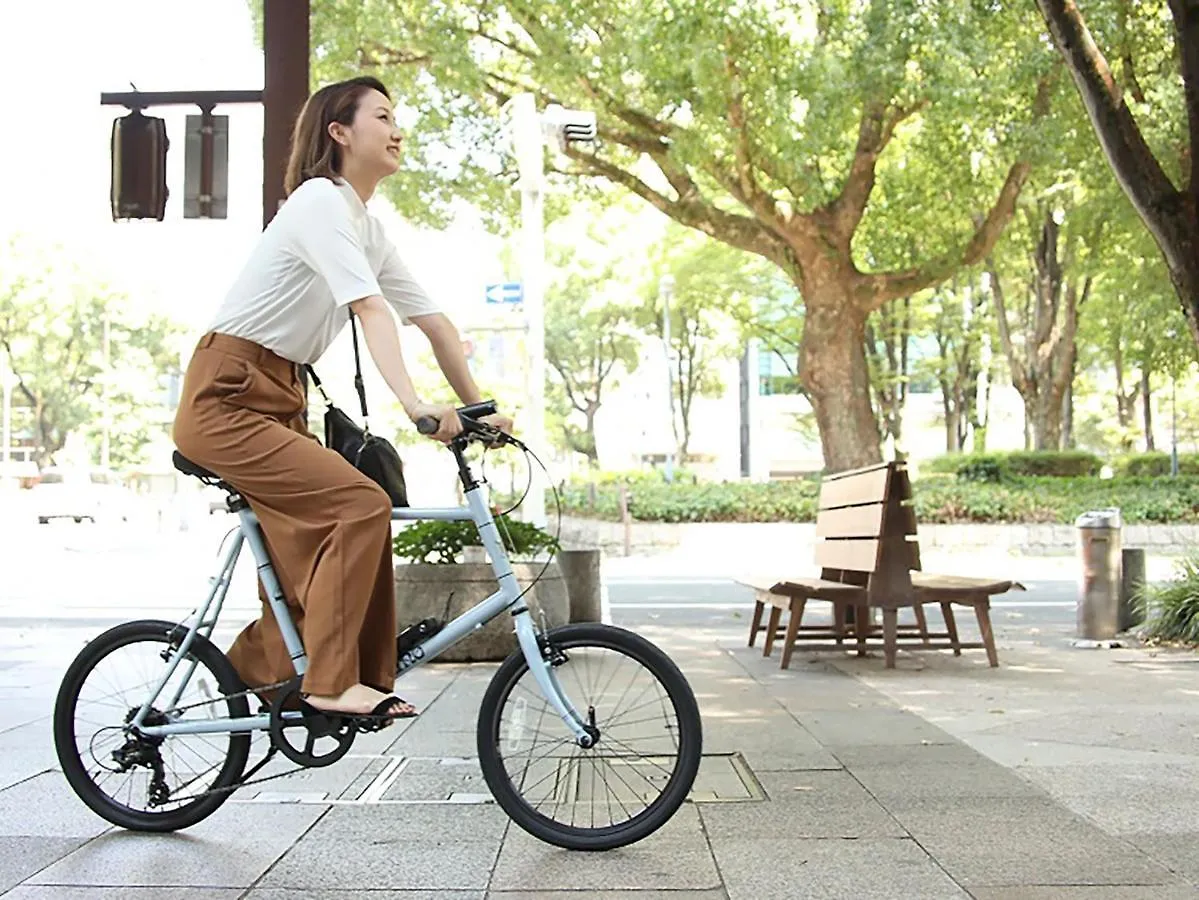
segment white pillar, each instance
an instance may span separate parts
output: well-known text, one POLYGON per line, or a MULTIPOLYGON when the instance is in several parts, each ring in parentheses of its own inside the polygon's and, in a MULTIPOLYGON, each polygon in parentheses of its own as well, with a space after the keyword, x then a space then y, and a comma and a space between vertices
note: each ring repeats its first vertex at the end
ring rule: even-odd
MULTIPOLYGON (((527 330, 529 411, 527 419, 519 428, 530 447, 543 461, 549 458, 545 437, 544 271, 545 267, 543 216, 544 143, 533 94, 523 94, 512 98, 510 125, 513 151, 517 159, 520 174, 518 185, 521 195, 522 232, 521 274, 523 301, 527 330)), ((546 525, 545 486, 546 472, 534 471, 522 511, 524 519, 540 526, 546 525)))

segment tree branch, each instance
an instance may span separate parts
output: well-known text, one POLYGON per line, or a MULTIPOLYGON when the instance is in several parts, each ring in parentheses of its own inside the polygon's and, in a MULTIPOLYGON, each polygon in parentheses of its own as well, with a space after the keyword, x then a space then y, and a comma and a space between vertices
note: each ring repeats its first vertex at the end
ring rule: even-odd
POLYGON ((995 303, 995 313, 1001 346, 1008 360, 1014 387, 1024 396, 1029 387, 1029 378, 1013 347, 1008 320, 1005 295, 994 262, 987 258, 987 269, 990 275, 992 293, 995 303))
POLYGON ((971 240, 962 251, 948 254, 921 267, 897 272, 859 275, 856 293, 866 310, 873 311, 887 302, 917 293, 943 281, 954 271, 974 265, 991 252, 1013 214, 1016 202, 1030 171, 1030 164, 1022 161, 1013 164, 994 204, 985 218, 979 223, 971 240))
POLYGON ((834 228, 843 239, 849 240, 855 232, 863 216, 876 181, 877 161, 890 142, 898 125, 928 104, 925 100, 911 107, 904 109, 889 109, 882 103, 871 103, 864 106, 859 126, 859 135, 849 174, 841 192, 827 207, 834 228))
MULTIPOLYGON (((1131 112, 1121 96, 1106 60, 1096 44, 1074 0, 1037 0, 1055 43, 1067 63, 1100 143, 1118 180, 1140 215, 1157 235, 1171 231, 1163 220, 1166 204, 1178 193, 1146 142, 1131 112)), ((1185 17, 1183 3, 1194 8, 1194 0, 1170 0, 1171 10, 1177 10, 1176 23, 1185 17)), ((1190 12, 1192 36, 1199 36, 1199 13, 1190 12)), ((1199 79, 1199 49, 1194 49, 1190 54, 1199 79)), ((1192 135, 1199 124, 1192 119, 1192 135)), ((1195 109, 1199 111, 1199 97, 1195 97, 1195 109)), ((1199 85, 1192 85, 1190 98, 1199 85)), ((1181 27, 1178 40, 1184 39, 1181 27)), ((1189 52, 1182 47, 1184 59, 1189 52)))
POLYGON ((1169 0, 1169 5, 1174 18, 1181 61, 1185 103, 1187 109, 1191 171, 1183 176, 1187 179, 1186 188, 1191 196, 1194 211, 1199 211, 1199 3, 1194 0, 1169 0))

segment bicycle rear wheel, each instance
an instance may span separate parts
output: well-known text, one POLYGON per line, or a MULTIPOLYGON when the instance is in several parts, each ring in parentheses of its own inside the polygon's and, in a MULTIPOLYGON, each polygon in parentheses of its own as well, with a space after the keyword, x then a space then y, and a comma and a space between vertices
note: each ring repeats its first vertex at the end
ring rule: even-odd
MULTIPOLYGON (((167 656, 178 648, 185 633, 175 622, 142 620, 115 626, 90 642, 68 668, 58 693, 53 718, 55 748, 66 779, 83 802, 104 819, 126 829, 161 832, 190 827, 205 818, 225 802, 243 772, 250 751, 249 733, 178 734, 156 739, 134 733, 127 725, 166 672, 167 656)), ((196 634, 188 652, 154 702, 146 721, 155 724, 210 718, 236 718, 250 715, 246 696, 226 697, 244 689, 230 662, 210 641, 196 634)))
POLYGON ((660 648, 632 632, 609 625, 589 623, 559 627, 547 633, 543 652, 568 698, 600 735, 594 747, 583 749, 541 693, 521 652, 514 653, 497 670, 481 702, 477 744, 482 773, 497 802, 519 826, 545 842, 575 850, 606 850, 637 842, 667 823, 687 797, 698 771, 702 748, 702 723, 694 694, 680 670, 660 648))

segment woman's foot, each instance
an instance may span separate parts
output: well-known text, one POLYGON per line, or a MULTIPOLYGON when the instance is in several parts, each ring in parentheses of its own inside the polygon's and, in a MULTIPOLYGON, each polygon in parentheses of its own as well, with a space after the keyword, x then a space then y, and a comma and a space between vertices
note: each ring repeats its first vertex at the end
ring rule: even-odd
POLYGON ((304 696, 305 701, 311 706, 323 712, 351 715, 369 715, 373 714, 395 718, 415 715, 416 711, 413 706, 397 698, 394 702, 380 710, 376 708, 391 695, 384 693, 359 682, 338 695, 328 696, 309 694, 304 696))

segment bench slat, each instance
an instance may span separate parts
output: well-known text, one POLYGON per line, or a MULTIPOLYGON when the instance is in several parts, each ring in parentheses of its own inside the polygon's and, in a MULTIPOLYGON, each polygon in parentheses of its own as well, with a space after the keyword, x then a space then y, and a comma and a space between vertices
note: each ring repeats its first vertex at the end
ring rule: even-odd
POLYGON ((880 541, 876 539, 851 539, 847 540, 823 540, 816 544, 815 555, 817 564, 824 568, 868 572, 874 571, 878 562, 880 541))
POLYGON ((861 473, 831 480, 825 480, 822 484, 818 504, 820 510, 859 504, 882 502, 886 500, 886 493, 891 470, 887 468, 879 468, 865 471, 861 473))
POLYGON ((816 525, 816 536, 823 538, 877 537, 881 535, 885 506, 882 502, 866 505, 822 510, 818 513, 816 525))

